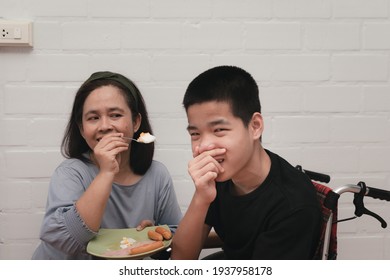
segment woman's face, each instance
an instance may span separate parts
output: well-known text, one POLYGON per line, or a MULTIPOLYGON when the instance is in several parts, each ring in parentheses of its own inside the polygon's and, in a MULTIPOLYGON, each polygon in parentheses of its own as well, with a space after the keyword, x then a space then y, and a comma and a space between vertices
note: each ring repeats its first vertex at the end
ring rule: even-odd
POLYGON ((92 91, 86 99, 83 107, 82 120, 82 124, 80 128, 81 133, 88 145, 92 150, 103 137, 112 133, 123 133, 123 136, 132 138, 135 131, 137 131, 140 125, 141 118, 139 116, 133 123, 132 114, 120 89, 111 85, 100 87, 92 91))

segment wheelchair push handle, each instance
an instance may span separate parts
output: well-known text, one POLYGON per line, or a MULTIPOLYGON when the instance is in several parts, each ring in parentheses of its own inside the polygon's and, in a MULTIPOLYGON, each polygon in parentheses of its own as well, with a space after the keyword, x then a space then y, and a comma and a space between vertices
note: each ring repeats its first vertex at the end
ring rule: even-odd
POLYGON ((329 183, 330 181, 330 176, 326 174, 321 173, 308 170, 302 168, 302 166, 298 165, 297 164, 296 168, 306 174, 312 180, 321 182, 325 183, 329 183))
POLYGON ((372 198, 377 199, 383 200, 390 201, 390 191, 388 191, 381 189, 371 187, 367 186, 367 192, 366 196, 368 196, 372 198))
POLYGON ((364 196, 368 196, 375 198, 386 200, 383 196, 386 192, 390 195, 390 192, 383 190, 371 188, 371 195, 370 194, 369 196, 370 191, 370 188, 366 186, 367 185, 363 182, 359 182, 358 185, 361 189, 359 193, 355 193, 353 202, 355 206, 355 214, 358 218, 364 214, 368 215, 378 220, 381 224, 382 229, 383 228, 387 228, 387 224, 385 220, 377 214, 367 209, 364 205, 363 200, 364 196), (373 197, 372 195, 377 196, 378 196, 379 193, 379 197, 373 197))
MULTIPOLYGON (((360 182, 356 185, 349 184, 333 189, 333 192, 339 196, 343 193, 348 192, 354 193, 354 198, 353 202, 355 206, 355 217, 345 219, 337 221, 338 222, 346 221, 364 215, 368 215, 378 220, 381 224, 382 228, 386 228, 387 224, 385 220, 377 214, 371 211, 366 208, 363 201, 365 196, 386 201, 390 201, 390 191, 385 190, 371 187, 367 186, 364 182, 360 182)), ((330 177, 329 175, 312 171, 303 169, 301 165, 297 165, 296 168, 307 175, 311 180, 328 183, 330 182, 330 177)))

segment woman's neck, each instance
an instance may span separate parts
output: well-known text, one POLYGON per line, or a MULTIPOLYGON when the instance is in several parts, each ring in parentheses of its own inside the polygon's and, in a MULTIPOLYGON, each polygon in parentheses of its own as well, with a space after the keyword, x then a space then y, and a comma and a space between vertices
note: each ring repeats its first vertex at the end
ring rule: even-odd
POLYGON ((115 175, 114 180, 114 182, 119 184, 122 185, 133 185, 139 181, 142 177, 141 175, 135 174, 129 167, 127 168, 121 168, 119 172, 115 175))
POLYGON ((126 152, 123 156, 122 154, 121 162, 119 168, 119 172, 115 175, 114 179, 114 183, 115 182, 122 185, 132 185, 138 182, 142 176, 135 174, 133 170, 131 169, 129 161, 129 156, 126 152))

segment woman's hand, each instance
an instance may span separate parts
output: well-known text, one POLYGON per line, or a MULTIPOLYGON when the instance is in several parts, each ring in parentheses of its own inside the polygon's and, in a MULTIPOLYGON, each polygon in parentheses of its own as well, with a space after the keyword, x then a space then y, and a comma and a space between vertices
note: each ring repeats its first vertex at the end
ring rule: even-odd
POLYGON ((121 138, 124 135, 121 133, 113 133, 105 136, 100 140, 93 150, 93 154, 100 171, 110 172, 116 175, 119 171, 119 167, 121 162, 121 153, 128 150, 129 145, 125 139, 121 138))
POLYGON ((154 222, 150 220, 142 220, 141 222, 136 228, 137 231, 141 231, 142 230, 146 227, 154 226, 154 222))

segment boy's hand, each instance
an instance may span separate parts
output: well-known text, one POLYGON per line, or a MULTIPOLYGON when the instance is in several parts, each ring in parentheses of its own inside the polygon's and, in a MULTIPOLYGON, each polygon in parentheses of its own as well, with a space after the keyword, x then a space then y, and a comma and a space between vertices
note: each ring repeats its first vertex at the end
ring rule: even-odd
POLYGON ((196 147, 193 154, 194 158, 190 161, 188 167, 188 171, 194 182, 196 189, 196 193, 202 201, 209 204, 215 199, 216 195, 215 180, 220 173, 224 172, 223 168, 217 160, 216 157, 223 155, 226 151, 226 149, 220 148, 215 148, 212 144, 205 149, 203 147, 202 151, 199 147, 196 147))

